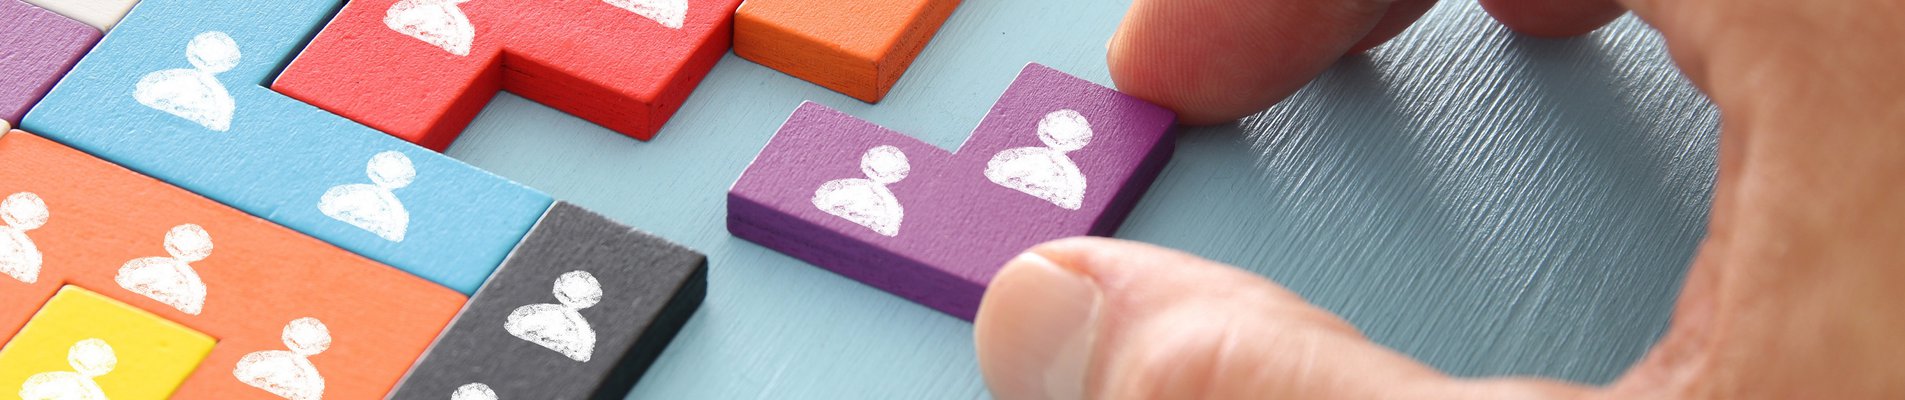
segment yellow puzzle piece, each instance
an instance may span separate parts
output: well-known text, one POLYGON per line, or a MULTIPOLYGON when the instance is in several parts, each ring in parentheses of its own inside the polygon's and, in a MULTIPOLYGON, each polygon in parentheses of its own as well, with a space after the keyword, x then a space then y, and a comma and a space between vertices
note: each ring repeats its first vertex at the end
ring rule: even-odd
POLYGON ((213 338, 145 311, 76 286, 67 285, 61 288, 0 352, 0 399, 74 398, 127 400, 167 398, 204 359, 216 342, 213 338))

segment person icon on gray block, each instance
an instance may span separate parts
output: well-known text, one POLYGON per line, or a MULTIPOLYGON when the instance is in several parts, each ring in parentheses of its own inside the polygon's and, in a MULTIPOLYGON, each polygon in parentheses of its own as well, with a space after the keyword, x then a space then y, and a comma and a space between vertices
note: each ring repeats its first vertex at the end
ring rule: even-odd
POLYGON ((560 275, 554 283, 553 293, 560 304, 534 304, 518 307, 509 314, 505 323, 505 329, 514 336, 557 352, 579 362, 586 362, 591 359, 596 339, 596 333, 579 311, 593 306, 603 298, 603 292, 598 281, 590 273, 583 271, 573 271, 560 275))

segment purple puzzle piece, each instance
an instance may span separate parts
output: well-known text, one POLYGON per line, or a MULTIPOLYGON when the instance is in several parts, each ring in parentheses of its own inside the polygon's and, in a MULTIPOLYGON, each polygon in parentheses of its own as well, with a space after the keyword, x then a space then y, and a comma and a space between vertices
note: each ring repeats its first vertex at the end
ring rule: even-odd
POLYGON ((19 0, 0 0, 0 119, 17 124, 22 116, 48 92, 54 85, 102 36, 100 31, 90 26, 19 0))
POLYGON ((1002 264, 1029 247, 1048 240, 1081 235, 1112 235, 1173 154, 1174 142, 1169 132, 1176 116, 1166 109, 1038 64, 1027 65, 956 154, 812 102, 801 104, 729 192, 729 231, 735 235, 963 319, 973 319, 986 286, 1002 264))

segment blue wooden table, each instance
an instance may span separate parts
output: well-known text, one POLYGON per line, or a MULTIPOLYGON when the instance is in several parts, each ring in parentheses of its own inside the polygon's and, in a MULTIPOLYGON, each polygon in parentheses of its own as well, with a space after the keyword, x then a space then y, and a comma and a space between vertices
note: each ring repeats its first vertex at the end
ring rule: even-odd
MULTIPOLYGON (((1715 109, 1676 73, 1657 36, 1631 17, 1582 39, 1546 40, 1516 35, 1490 20, 1472 1, 1448 1, 1392 43, 1366 56, 1348 58, 1284 104, 1234 125, 1182 131, 1176 157, 1121 230, 1120 236, 1182 249, 1267 275, 1346 317, 1376 340, 1458 375, 1531 374, 1592 383, 1607 382, 1636 360, 1664 329, 1684 269, 1702 235, 1710 196, 1718 125, 1715 109)), ((725 192, 789 113, 803 100, 817 101, 949 149, 956 148, 1025 62, 1039 62, 1109 86, 1103 49, 1129 2, 1097 0, 1032 1, 966 0, 884 102, 868 105, 728 54, 653 142, 638 142, 510 94, 498 96, 450 151, 451 155, 705 252, 713 263, 708 301, 636 389, 633 398, 684 399, 989 398, 976 368, 970 325, 734 237, 725 232, 725 192)))

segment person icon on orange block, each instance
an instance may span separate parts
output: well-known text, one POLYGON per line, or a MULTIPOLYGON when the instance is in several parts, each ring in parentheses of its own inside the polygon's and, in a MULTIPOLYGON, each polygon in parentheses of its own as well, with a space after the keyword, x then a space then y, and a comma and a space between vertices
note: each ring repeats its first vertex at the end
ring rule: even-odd
POLYGON ((910 173, 910 165, 904 153, 895 146, 881 146, 870 149, 862 155, 861 170, 867 178, 853 178, 828 181, 817 189, 811 201, 818 209, 868 228, 884 236, 893 237, 898 234, 904 217, 904 209, 895 195, 887 186, 903 180, 910 173))
POLYGON ((0 272, 26 283, 31 284, 36 282, 42 265, 42 254, 26 232, 43 226, 49 218, 49 213, 42 199, 32 192, 20 192, 7 197, 4 201, 0 201, 0 220, 5 221, 5 226, 0 226, 0 272))
POLYGON ((187 69, 170 69, 147 74, 135 85, 134 98, 143 105, 189 120, 211 130, 223 132, 229 130, 235 109, 235 101, 215 75, 235 68, 242 57, 236 42, 224 32, 212 31, 198 34, 187 46, 187 61, 195 68, 187 69))
POLYGON ((403 0, 394 4, 388 9, 384 22, 390 29, 438 47, 456 56, 467 56, 471 49, 475 33, 473 25, 458 5, 470 0, 403 0))
POLYGON ((560 304, 532 304, 517 308, 506 318, 505 329, 514 336, 558 352, 578 362, 586 362, 591 359, 597 335, 588 321, 578 311, 591 307, 602 299, 603 292, 598 281, 587 271, 573 271, 560 275, 554 283, 553 293, 560 304))
POLYGON ((335 186, 324 193, 319 202, 319 211, 332 218, 359 227, 391 242, 401 242, 405 239, 409 216, 404 206, 392 191, 409 185, 415 179, 415 171, 410 159, 399 151, 385 151, 372 157, 366 168, 372 184, 350 184, 335 186))
POLYGON ((1048 201, 1064 209, 1075 210, 1081 209, 1088 181, 1077 165, 1066 153, 1081 149, 1091 142, 1093 134, 1087 119, 1075 110, 1064 109, 1047 114, 1037 125, 1038 137, 1047 147, 1029 147, 1010 149, 998 154, 989 161, 985 174, 992 182, 1048 201))
POLYGON ((198 225, 184 224, 173 227, 165 236, 164 245, 170 257, 147 257, 128 261, 117 273, 115 280, 122 288, 142 295, 191 315, 199 315, 205 300, 207 289, 191 264, 206 259, 214 247, 208 233, 198 225))
POLYGON ((242 357, 233 372, 234 376, 243 383, 291 400, 316 400, 321 398, 325 388, 325 381, 309 358, 327 350, 332 342, 326 326, 317 319, 307 317, 291 321, 284 329, 281 338, 289 350, 273 350, 253 352, 242 357))
POLYGON ((17 395, 26 400, 107 400, 108 398, 94 379, 111 372, 116 366, 117 360, 114 351, 105 341, 95 338, 78 341, 69 349, 68 363, 75 371, 60 371, 39 373, 28 378, 17 395))

